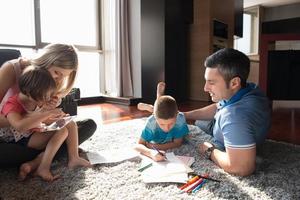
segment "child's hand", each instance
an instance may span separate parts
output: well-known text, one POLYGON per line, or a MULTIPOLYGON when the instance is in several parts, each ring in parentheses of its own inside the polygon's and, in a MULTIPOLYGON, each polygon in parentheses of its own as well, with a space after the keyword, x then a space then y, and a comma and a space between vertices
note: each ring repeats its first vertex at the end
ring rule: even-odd
POLYGON ((30 131, 35 132, 39 132, 40 133, 46 131, 46 124, 45 123, 41 123, 40 126, 30 129, 30 131))
POLYGON ((64 113, 61 109, 57 108, 52 110, 46 111, 49 115, 49 118, 48 116, 47 120, 44 121, 45 124, 49 124, 53 123, 53 122, 58 120, 62 118, 63 117, 68 116, 68 114, 64 113))
POLYGON ((164 151, 160 150, 160 152, 164 155, 162 155, 155 150, 151 150, 151 157, 154 161, 158 162, 161 161, 165 161, 166 160, 165 153, 164 151))
POLYGON ((61 100, 58 96, 54 96, 52 97, 51 98, 51 99, 45 103, 42 107, 44 110, 51 110, 57 107, 61 101, 61 100))

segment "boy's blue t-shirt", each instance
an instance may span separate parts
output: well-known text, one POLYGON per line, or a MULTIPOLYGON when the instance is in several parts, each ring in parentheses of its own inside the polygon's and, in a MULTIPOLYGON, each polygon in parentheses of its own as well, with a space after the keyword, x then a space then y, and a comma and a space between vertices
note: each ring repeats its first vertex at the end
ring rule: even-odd
POLYGON ((189 130, 185 119, 184 114, 179 112, 177 116, 175 125, 174 126, 169 132, 165 132, 161 129, 157 123, 155 118, 152 114, 147 120, 145 127, 142 132, 141 137, 141 138, 147 142, 153 143, 162 144, 169 142, 170 142, 174 139, 182 138, 188 134, 189 130))

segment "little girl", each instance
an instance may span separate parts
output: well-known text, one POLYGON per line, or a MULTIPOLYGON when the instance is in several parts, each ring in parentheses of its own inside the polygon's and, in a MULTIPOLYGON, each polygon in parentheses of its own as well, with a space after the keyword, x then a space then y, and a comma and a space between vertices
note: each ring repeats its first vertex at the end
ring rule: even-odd
MULTIPOLYGON (((20 178, 25 179, 28 173, 36 170, 35 174, 47 181, 54 181, 58 176, 53 176, 50 170, 51 164, 54 157, 59 148, 68 136, 70 129, 71 131, 78 130, 74 123, 70 123, 70 125, 59 130, 50 132, 41 132, 41 123, 64 116, 65 114, 59 109, 55 109, 47 110, 43 109, 43 105, 48 101, 49 101, 56 90, 56 84, 50 73, 46 69, 32 67, 34 68, 29 68, 19 77, 19 93, 9 98, 3 107, 1 112, 8 120, 11 126, 11 127, 0 128, 0 139, 1 139, 7 142, 15 142, 28 147, 40 150, 46 150, 35 159, 35 165, 30 165, 33 163, 24 163, 20 168, 20 178)), ((80 165, 89 166, 89 162, 79 157, 77 145, 73 145, 69 151, 73 153, 76 149, 77 154, 69 154, 69 165, 74 166, 80 165)))

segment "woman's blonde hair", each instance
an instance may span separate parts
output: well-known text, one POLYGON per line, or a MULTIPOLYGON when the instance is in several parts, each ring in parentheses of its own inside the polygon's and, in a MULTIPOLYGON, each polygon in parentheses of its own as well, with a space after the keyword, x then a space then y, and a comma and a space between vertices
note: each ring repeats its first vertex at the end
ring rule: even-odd
POLYGON ((48 69, 52 66, 60 67, 64 69, 69 69, 73 70, 71 74, 67 77, 64 78, 64 79, 61 83, 57 85, 57 93, 61 93, 63 97, 64 96, 67 95, 71 90, 74 84, 76 75, 77 74, 78 64, 78 56, 75 47, 72 45, 62 44, 56 43, 58 44, 50 44, 46 46, 43 48, 43 52, 37 57, 31 60, 30 62, 32 65, 46 69, 48 69))

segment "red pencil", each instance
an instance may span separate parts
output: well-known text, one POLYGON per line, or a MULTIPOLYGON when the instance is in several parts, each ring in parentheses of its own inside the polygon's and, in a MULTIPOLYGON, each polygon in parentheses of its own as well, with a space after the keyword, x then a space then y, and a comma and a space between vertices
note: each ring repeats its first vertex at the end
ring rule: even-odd
POLYGON ((196 176, 192 178, 187 181, 188 182, 179 188, 181 190, 182 190, 195 182, 201 177, 198 176, 196 176))
POLYGON ((198 186, 198 185, 202 183, 203 179, 201 178, 197 180, 197 181, 186 188, 183 190, 188 193, 192 192, 192 190, 198 186))

